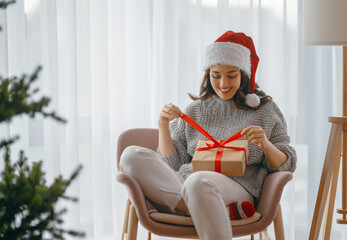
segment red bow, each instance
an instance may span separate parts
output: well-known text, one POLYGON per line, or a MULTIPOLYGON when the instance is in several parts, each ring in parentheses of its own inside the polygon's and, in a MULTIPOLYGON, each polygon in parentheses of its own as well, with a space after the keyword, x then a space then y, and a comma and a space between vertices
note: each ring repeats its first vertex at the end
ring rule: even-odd
POLYGON ((207 147, 199 148, 196 149, 196 151, 201 151, 208 150, 214 148, 218 148, 217 151, 215 162, 215 171, 221 173, 221 159, 223 154, 224 148, 226 148, 244 152, 245 156, 245 163, 247 163, 246 149, 244 148, 238 147, 224 146, 228 143, 238 139, 242 137, 243 135, 241 134, 242 130, 229 138, 228 140, 220 140, 220 142, 219 142, 213 138, 210 134, 197 123, 189 117, 187 115, 183 114, 181 118, 213 142, 213 144, 210 144, 206 142, 207 147))

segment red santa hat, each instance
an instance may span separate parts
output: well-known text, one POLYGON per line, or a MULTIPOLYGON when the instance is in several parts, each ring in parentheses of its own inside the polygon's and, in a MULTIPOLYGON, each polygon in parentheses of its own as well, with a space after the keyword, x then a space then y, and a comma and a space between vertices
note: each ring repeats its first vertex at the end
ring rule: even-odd
POLYGON ((251 107, 255 108, 259 106, 260 102, 258 95, 254 94, 255 82, 255 75, 256 71, 259 61, 259 57, 257 56, 252 38, 244 34, 239 32, 227 31, 213 43, 209 45, 206 49, 205 54, 205 61, 204 68, 205 70, 216 64, 231 65, 236 67, 245 72, 250 78, 250 93, 246 95, 246 104, 251 107))

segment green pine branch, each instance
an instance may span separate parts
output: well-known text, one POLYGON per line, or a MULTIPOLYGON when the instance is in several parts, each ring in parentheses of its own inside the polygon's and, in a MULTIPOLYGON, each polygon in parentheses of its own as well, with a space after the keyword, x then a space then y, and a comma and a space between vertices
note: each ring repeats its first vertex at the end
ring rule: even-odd
POLYGON ((0 1, 0 9, 4 9, 8 7, 8 5, 15 3, 17 1, 11 0, 13 1, 0 1))
POLYGON ((19 136, 14 136, 16 137, 12 137, 7 140, 1 140, 0 143, 0 149, 1 149, 6 146, 8 146, 12 144, 19 139, 19 136))
MULTIPOLYGON (((38 114, 42 115, 44 117, 49 117, 54 119, 59 122, 66 123, 66 120, 57 115, 56 112, 52 111, 50 112, 46 110, 51 100, 47 97, 42 97, 38 100, 34 100, 34 97, 39 91, 38 87, 32 90, 31 89, 32 84, 38 79, 39 73, 42 69, 39 65, 31 75, 27 75, 25 74, 20 77, 2 78, 0 75, 0 123, 5 122, 10 122, 12 118, 19 115, 26 114, 33 118, 38 114)), ((19 137, 15 137, 10 139, 0 141, 0 149, 5 146, 8 146, 16 141, 19 137)))
MULTIPOLYGON (((5 9, 9 6, 8 5, 15 3, 15 1, 13 0, 11 1, 0 1, 0 9, 5 9)), ((1 32, 2 28, 0 25, 0 30, 1 32)))
POLYGON ((39 65, 31 75, 24 75, 19 78, 15 76, 10 78, 2 78, 0 75, 0 123, 4 121, 10 121, 14 116, 23 114, 27 114, 31 117, 35 117, 35 115, 39 113, 45 117, 50 117, 60 122, 66 122, 63 118, 59 117, 55 112, 48 112, 44 110, 49 104, 51 100, 47 97, 42 97, 36 101, 32 97, 40 90, 37 88, 31 91, 30 88, 33 83, 38 79, 38 75, 42 68, 39 65))
POLYGON ((19 160, 12 165, 10 159, 10 150, 6 146, 4 155, 5 165, 5 170, 1 173, 0 184, 0 239, 16 240, 43 239, 44 234, 48 234, 54 239, 65 239, 63 234, 68 234, 77 237, 83 237, 85 233, 71 230, 65 230, 59 227, 63 222, 62 216, 66 211, 66 209, 56 210, 56 205, 59 199, 63 198, 68 199, 72 199, 65 195, 68 188, 78 175, 82 168, 80 165, 67 180, 60 176, 55 179, 53 183, 49 186, 46 185, 45 174, 42 170, 42 161, 36 162, 31 166, 26 162, 28 161, 23 152, 20 152, 19 160))
MULTIPOLYGON (((55 178, 52 184, 48 186, 45 179, 45 174, 42 170, 42 160, 29 165, 28 160, 23 151, 20 152, 18 161, 12 163, 10 156, 10 147, 20 136, 16 136, 4 140, 0 138, 0 150, 4 148, 4 160, 5 166, 0 175, 0 239, 13 240, 41 240, 47 237, 50 239, 59 239, 63 240, 65 235, 69 235, 77 237, 83 237, 85 233, 73 230, 62 229, 63 217, 67 210, 65 208, 58 210, 56 205, 59 200, 77 201, 77 199, 66 195, 67 189, 77 177, 82 168, 80 165, 67 180, 60 176, 55 178)), ((20 77, 2 78, 0 75, 0 123, 6 122, 10 122, 13 117, 24 114, 33 117, 37 114, 52 118, 57 121, 65 123, 66 121, 54 112, 45 111, 51 99, 42 96, 39 100, 34 100, 34 96, 40 89, 31 90, 31 84, 37 80, 41 68, 40 66, 30 75, 24 75, 20 77)), ((0 9, 4 9, 15 1, 0 1, 0 9)))

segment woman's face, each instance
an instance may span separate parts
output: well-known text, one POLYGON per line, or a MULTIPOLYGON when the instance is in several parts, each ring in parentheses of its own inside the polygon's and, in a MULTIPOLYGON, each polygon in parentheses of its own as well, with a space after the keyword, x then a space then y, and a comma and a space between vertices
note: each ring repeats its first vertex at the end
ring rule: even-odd
POLYGON ((210 69, 210 79, 212 87, 217 95, 222 99, 225 100, 229 100, 233 98, 240 86, 241 80, 241 73, 239 69, 233 66, 227 65, 222 65, 218 64, 213 66, 210 69))

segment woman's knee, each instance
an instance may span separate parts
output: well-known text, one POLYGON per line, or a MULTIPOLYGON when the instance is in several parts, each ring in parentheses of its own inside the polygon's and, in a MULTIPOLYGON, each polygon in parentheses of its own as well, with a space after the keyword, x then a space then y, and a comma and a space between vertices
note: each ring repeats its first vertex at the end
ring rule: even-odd
POLYGON ((183 185, 182 190, 182 195, 187 197, 189 195, 193 195, 197 197, 203 197, 207 195, 205 194, 211 194, 218 193, 219 191, 219 187, 210 179, 209 178, 209 172, 207 171, 200 171, 192 174, 186 179, 183 185))
POLYGON ((146 149, 142 147, 138 146, 128 146, 128 147, 124 149, 122 154, 120 158, 120 162, 119 165, 121 169, 125 172, 130 173, 131 170, 135 168, 139 168, 141 164, 144 161, 141 161, 141 157, 142 159, 146 153, 146 149))

